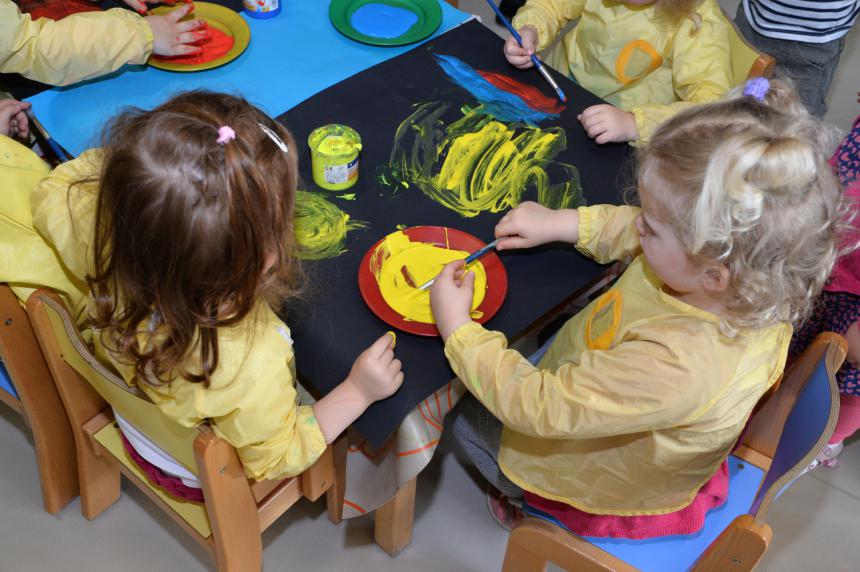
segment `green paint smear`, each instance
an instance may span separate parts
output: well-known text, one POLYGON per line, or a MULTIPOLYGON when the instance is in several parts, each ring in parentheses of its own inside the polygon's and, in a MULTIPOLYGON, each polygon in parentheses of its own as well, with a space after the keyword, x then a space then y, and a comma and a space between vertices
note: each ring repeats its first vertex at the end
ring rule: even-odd
POLYGON ((296 200, 295 231, 299 258, 307 260, 318 260, 336 257, 346 252, 344 246, 348 231, 366 227, 367 223, 363 221, 351 220, 348 214, 319 194, 305 191, 297 191, 296 200))
POLYGON ((559 127, 538 128, 522 124, 505 124, 482 112, 480 108, 460 107, 462 117, 448 125, 441 119, 452 108, 452 104, 437 102, 416 104, 415 110, 397 129, 389 162, 378 174, 379 182, 396 194, 416 185, 426 196, 466 217, 473 217, 482 212, 500 212, 517 206, 529 189, 535 189, 538 202, 553 209, 576 207, 584 203, 579 171, 575 166, 553 161, 566 146, 566 133, 559 127), (564 182, 553 184, 546 170, 550 163, 564 174, 564 182))
POLYGON ((354 193, 345 193, 347 194, 336 195, 336 197, 345 200, 353 201, 356 200, 356 194, 354 193))

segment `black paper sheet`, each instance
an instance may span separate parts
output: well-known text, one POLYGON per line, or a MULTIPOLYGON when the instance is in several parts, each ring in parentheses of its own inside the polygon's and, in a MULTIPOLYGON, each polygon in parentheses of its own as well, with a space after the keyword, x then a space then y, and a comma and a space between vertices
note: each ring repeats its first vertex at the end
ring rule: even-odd
MULTIPOLYGON (((318 393, 325 394, 346 378, 356 357, 390 327, 372 313, 361 298, 357 281, 359 263, 368 249, 379 239, 396 230, 396 226, 439 225, 460 229, 488 242, 493 239, 493 228, 504 213, 482 213, 469 219, 441 205, 414 188, 394 193, 378 180, 379 168, 387 164, 398 125, 413 113, 415 104, 432 100, 452 103, 447 119, 457 118, 460 107, 477 105, 473 95, 447 78, 433 54, 453 55, 475 69, 504 74, 552 96, 553 92, 536 70, 520 71, 508 65, 502 53, 503 40, 475 20, 449 31, 428 44, 366 70, 322 92, 277 118, 296 136, 304 189, 321 193, 355 219, 369 222, 367 228, 350 231, 345 246, 348 251, 333 259, 305 263, 310 280, 304 299, 285 308, 281 314, 292 330, 299 374, 318 393), (307 137, 314 128, 331 123, 343 123, 357 130, 363 142, 358 183, 347 191, 336 192, 321 190, 313 183, 307 137), (353 201, 334 198, 345 192, 357 195, 353 201)), ((508 273, 509 289, 504 305, 485 327, 503 332, 510 340, 575 292, 601 275, 605 269, 576 252, 571 245, 554 244, 527 251, 499 253, 508 273)), ((597 145, 588 138, 575 118, 584 108, 602 101, 556 72, 552 72, 570 100, 559 118, 539 124, 560 126, 566 130, 567 146, 555 159, 578 167, 587 204, 621 203, 621 191, 629 182, 630 151, 627 145, 597 145)), ((441 340, 398 332, 396 355, 402 362, 406 380, 395 395, 370 407, 353 425, 374 445, 379 447, 416 405, 455 377, 444 355, 441 340)), ((521 200, 537 200, 533 190, 524 195, 521 200)), ((547 169, 557 182, 560 173, 547 169)))

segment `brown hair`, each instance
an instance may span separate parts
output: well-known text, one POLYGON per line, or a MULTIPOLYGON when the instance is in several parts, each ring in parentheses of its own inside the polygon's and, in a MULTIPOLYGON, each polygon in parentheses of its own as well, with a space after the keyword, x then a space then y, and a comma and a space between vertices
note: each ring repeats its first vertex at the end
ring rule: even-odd
POLYGON ((640 156, 639 184, 654 199, 690 257, 723 262, 730 271, 731 288, 721 329, 730 336, 740 328, 759 328, 779 322, 799 323, 806 317, 829 275, 839 252, 839 238, 845 227, 845 206, 838 181, 828 163, 826 152, 832 148, 830 131, 806 112, 788 82, 772 79, 763 101, 742 94, 743 86, 731 91, 726 101, 700 106, 679 113, 660 126, 640 156))
POLYGON ((93 248, 94 272, 87 278, 96 304, 92 322, 106 347, 134 365, 137 378, 152 384, 171 382, 178 375, 207 386, 218 364, 218 328, 237 324, 256 309, 261 299, 275 306, 296 292, 298 268, 294 253, 293 217, 297 174, 296 146, 288 131, 240 97, 202 91, 183 93, 151 111, 135 109, 119 114, 106 129, 104 162, 100 176, 93 248), (216 142, 222 125, 235 131, 235 138, 223 144, 216 142), (288 146, 286 154, 260 125, 274 132, 288 146))

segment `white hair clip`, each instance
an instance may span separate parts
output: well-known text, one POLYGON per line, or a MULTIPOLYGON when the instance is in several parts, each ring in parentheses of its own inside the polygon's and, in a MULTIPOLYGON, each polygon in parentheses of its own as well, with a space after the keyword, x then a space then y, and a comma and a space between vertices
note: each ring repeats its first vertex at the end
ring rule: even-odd
POLYGON ((288 147, 284 142, 272 129, 261 123, 258 123, 259 126, 264 133, 285 153, 288 153, 288 147))

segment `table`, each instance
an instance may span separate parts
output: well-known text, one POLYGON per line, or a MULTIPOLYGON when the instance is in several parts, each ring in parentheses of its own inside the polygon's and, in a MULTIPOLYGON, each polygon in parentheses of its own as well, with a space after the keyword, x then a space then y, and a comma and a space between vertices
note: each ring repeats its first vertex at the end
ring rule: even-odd
MULTIPOLYGON (((482 213, 468 219, 415 193, 392 194, 378 184, 375 169, 387 161, 397 125, 412 112, 412 105, 438 92, 452 101, 465 93, 442 76, 430 53, 453 55, 479 70, 514 75, 521 82, 551 94, 538 73, 513 71, 502 59, 502 40, 475 21, 455 27, 469 17, 444 4, 441 34, 426 45, 392 49, 363 46, 342 37, 329 25, 325 2, 285 2, 283 15, 272 21, 250 20, 252 44, 240 58, 222 68, 188 76, 146 68, 128 68, 107 78, 42 93, 31 98, 36 113, 58 141, 75 154, 93 144, 103 122, 125 104, 152 108, 178 90, 202 87, 241 93, 288 125, 301 145, 311 130, 323 123, 344 122, 357 129, 364 139, 360 181, 353 190, 357 200, 338 204, 354 218, 369 223, 363 230, 349 233, 343 256, 307 265, 312 280, 305 304, 284 309, 293 330, 299 375, 318 393, 325 393, 344 378, 358 353, 389 328, 366 308, 356 288, 357 263, 370 245, 399 225, 437 224, 460 228, 487 240, 501 213, 482 213), (277 58, 291 41, 311 47, 306 57, 285 63, 277 58)), ((377 514, 377 541, 392 555, 409 543, 416 474, 429 462, 441 431, 442 418, 465 389, 453 382, 439 339, 400 334, 396 353, 403 362, 407 381, 396 395, 371 407, 354 425, 363 438, 353 444, 349 470, 364 460, 364 471, 388 463, 387 479, 372 479, 378 486, 372 503, 361 503, 347 492, 340 492, 360 510, 347 504, 347 516, 381 507, 377 514), (392 485, 399 493, 388 503, 392 485)), ((511 282, 507 301, 487 326, 515 338, 603 275, 604 269, 562 245, 549 245, 527 252, 506 253, 503 258, 511 282)), ((567 127, 566 146, 557 159, 581 167, 581 180, 588 202, 618 202, 624 181, 618 178, 619 168, 629 155, 624 145, 596 146, 585 136, 575 119, 577 112, 601 100, 556 74, 570 100, 557 122, 567 127)), ((312 191, 309 156, 303 153, 301 167, 307 189, 312 191)), ((535 199, 533 191, 522 199, 535 199)))
MULTIPOLYGON (((302 146, 313 129, 329 122, 346 123, 358 131, 363 140, 359 181, 349 192, 355 200, 337 199, 338 193, 322 191, 313 183, 306 149, 301 157, 301 174, 308 191, 321 193, 365 227, 348 233, 344 253, 335 258, 307 264, 311 282, 303 303, 286 307, 281 315, 291 325, 299 374, 319 393, 325 394, 346 377, 357 354, 390 328, 369 310, 360 296, 356 278, 361 258, 376 241, 398 227, 431 224, 458 228, 488 241, 502 212, 483 212, 468 218, 430 199, 418 190, 402 188, 395 192, 383 182, 398 129, 411 130, 408 121, 400 129, 401 122, 428 100, 450 102, 450 108, 439 118, 448 123, 461 117, 460 106, 475 107, 476 101, 469 92, 447 79, 434 55, 454 56, 475 69, 507 75, 546 93, 552 93, 535 71, 519 72, 508 66, 502 55, 502 39, 475 20, 451 30, 418 49, 379 64, 334 85, 278 117, 302 146)), ((353 438, 347 458, 347 483, 344 511, 347 518, 377 509, 377 542, 393 555, 409 543, 415 477, 430 460, 441 433, 444 416, 466 389, 450 380, 455 377, 445 358, 440 339, 398 333, 396 355, 404 363, 405 383, 393 397, 373 405, 353 425, 361 437, 353 438), (385 502, 396 489, 400 491, 390 502, 385 502)), ((605 268, 577 253, 570 245, 554 244, 524 252, 502 253, 509 280, 509 291, 503 307, 485 326, 514 338, 603 276, 605 268)), ((598 146, 588 139, 575 118, 582 109, 601 100, 556 73, 571 101, 552 124, 566 126, 566 148, 556 155, 556 162, 581 166, 580 177, 587 201, 618 203, 625 182, 618 172, 629 156, 628 145, 598 146)), ((521 198, 534 200, 537 194, 532 188, 521 198)), ((566 174, 548 171, 556 182, 566 174)))

